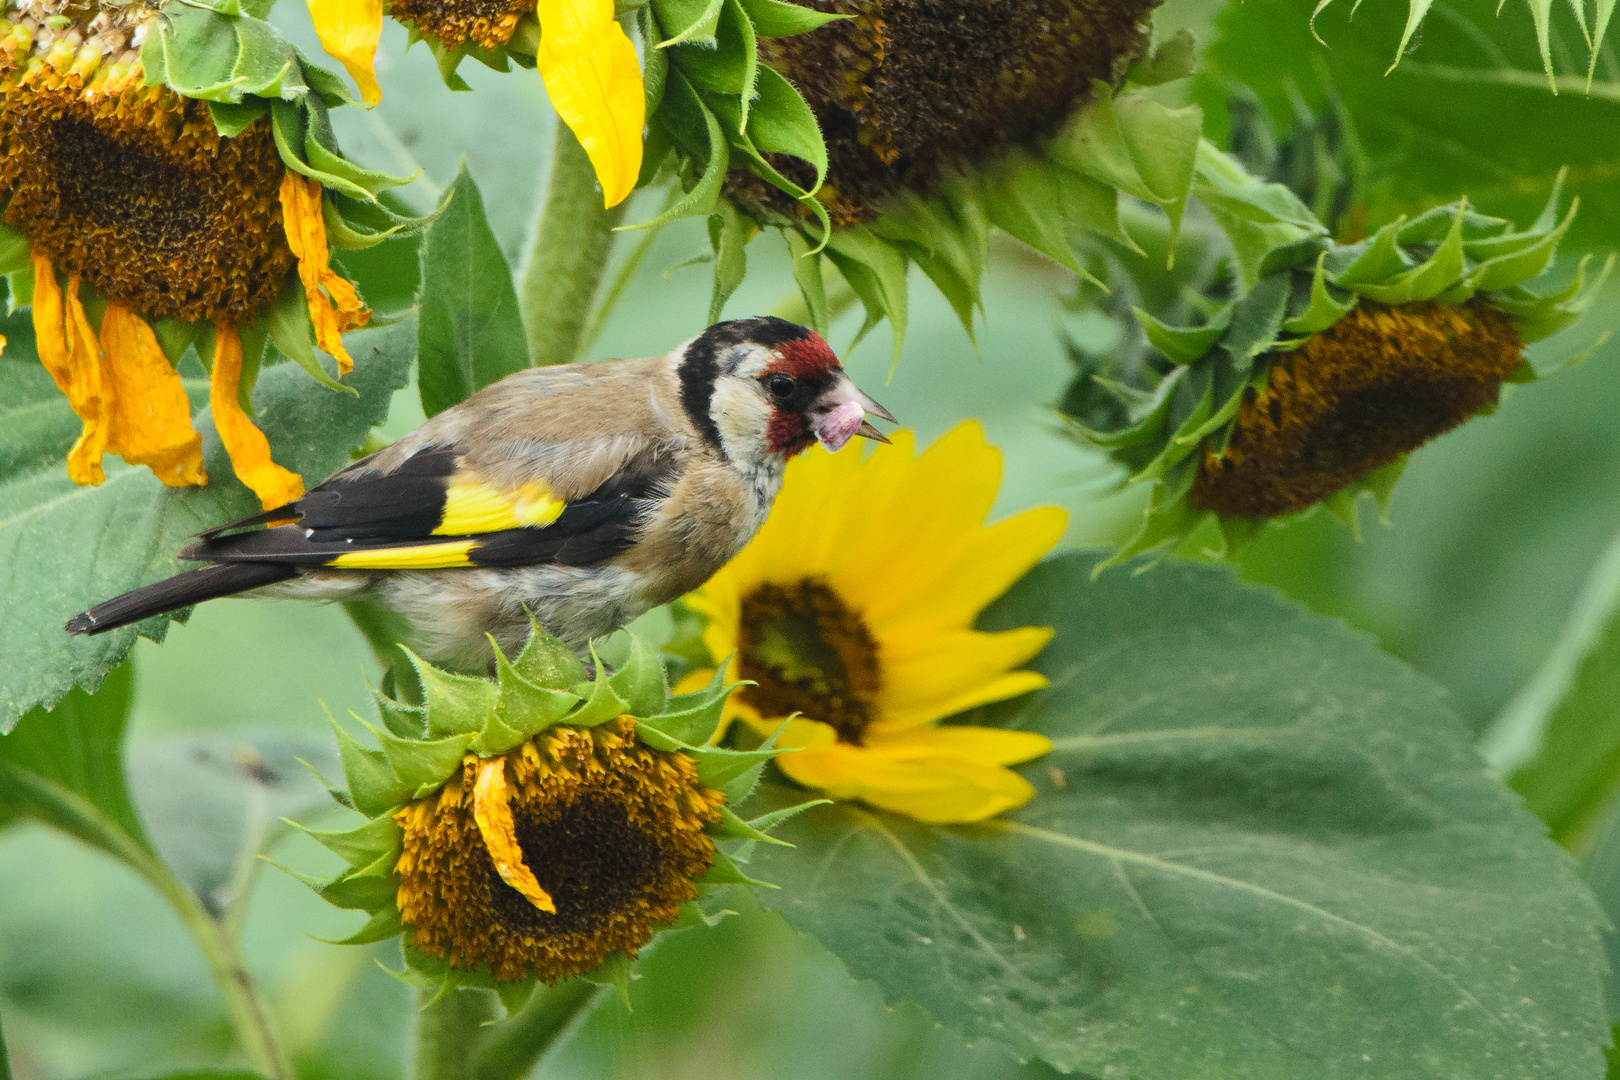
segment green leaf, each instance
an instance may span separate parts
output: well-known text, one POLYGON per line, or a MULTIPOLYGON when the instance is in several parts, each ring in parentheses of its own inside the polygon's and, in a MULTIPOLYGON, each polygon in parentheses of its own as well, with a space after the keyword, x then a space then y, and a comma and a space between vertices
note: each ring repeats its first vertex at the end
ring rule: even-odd
POLYGON ((867 307, 869 322, 883 316, 889 318, 894 340, 893 362, 897 363, 904 338, 907 320, 907 260, 903 255, 861 226, 852 226, 832 232, 825 251, 867 307))
POLYGON ((768 37, 783 37, 811 31, 831 21, 848 18, 852 16, 817 11, 797 4, 785 3, 780 0, 742 0, 742 5, 752 21, 757 34, 768 37))
MULTIPOLYGON (((35 707, 6 736, 0 736, 0 762, 35 775, 83 798, 129 839, 149 848, 146 833, 132 805, 124 773, 123 740, 131 700, 132 668, 128 663, 112 669, 96 694, 75 688, 50 711, 35 707)), ((12 804, 0 793, 0 808, 27 812, 27 808, 12 804)))
POLYGON ((324 368, 317 354, 313 323, 309 313, 307 296, 296 274, 289 274, 275 298, 261 310, 252 325, 254 331, 268 336, 280 353, 291 359, 316 382, 329 390, 353 394, 355 389, 340 382, 324 368))
MULTIPOLYGON (((49 382, 25 377, 35 422, 0 430, 0 562, 9 568, 0 593, 0 731, 9 730, 30 708, 55 705, 75 685, 94 691, 109 670, 127 656, 139 632, 161 641, 169 616, 94 637, 73 637, 62 630, 63 621, 99 601, 180 571, 174 555, 199 530, 259 511, 258 501, 236 479, 206 413, 196 419, 211 483, 204 489, 165 489, 147 469, 125 466, 110 457, 105 463, 107 480, 97 488, 78 488, 66 478, 61 437, 70 430, 71 411, 49 382)), ((329 393, 291 364, 266 369, 257 386, 258 425, 267 433, 275 461, 299 472, 311 485, 348 462, 350 453, 386 415, 392 392, 404 384, 414 353, 414 327, 408 321, 385 329, 358 332, 349 338, 356 365, 349 379, 359 397, 329 393)), ((0 371, 12 365, 34 368, 34 362, 9 352, 0 358, 0 371)))
POLYGON ((780 230, 788 248, 793 276, 808 313, 810 327, 823 337, 827 335, 830 316, 822 263, 822 253, 813 250, 807 239, 796 229, 785 228, 780 230))
MULTIPOLYGON (((1559 74, 1557 96, 1549 94, 1533 17, 1524 4, 1444 5, 1422 25, 1421 46, 1386 76, 1392 49, 1404 32, 1404 13, 1398 0, 1335 4, 1316 19, 1316 31, 1331 49, 1311 36, 1311 0, 1247 0, 1222 7, 1217 23, 1220 33, 1207 52, 1205 68, 1194 80, 1195 95, 1216 123, 1225 112, 1223 80, 1237 79, 1257 92, 1269 113, 1287 128, 1302 104, 1313 110, 1342 109, 1368 162, 1365 212, 1372 227, 1465 196, 1486 212, 1524 223, 1534 219, 1565 166, 1570 167, 1569 193, 1581 199, 1583 210, 1567 239, 1577 250, 1608 250, 1620 228, 1620 176, 1610 166, 1620 155, 1620 83, 1601 66, 1589 93, 1585 74, 1559 74)), ((1555 23, 1552 30, 1576 51, 1583 47, 1575 25, 1555 23)), ((1613 3, 1598 5, 1598 24, 1605 25, 1613 3)))
POLYGON ((707 157, 703 173, 684 197, 649 221, 621 228, 626 230, 658 227, 683 217, 708 215, 716 206, 730 161, 729 143, 719 121, 687 82, 677 73, 670 77, 665 107, 659 114, 661 123, 677 128, 677 141, 691 150, 695 136, 706 149, 707 157), (688 119, 696 119, 696 124, 681 124, 683 111, 688 119), (691 129, 681 133, 680 128, 691 129))
POLYGON ((425 233, 421 247, 421 289, 418 320, 419 388, 424 413, 430 417, 460 402, 478 390, 528 366, 529 356, 511 271, 486 218, 481 195, 463 160, 459 173, 443 199, 441 213, 425 233))
POLYGON ((718 213, 709 218, 708 231, 714 256, 714 281, 707 321, 712 324, 719 320, 726 302, 742 282, 746 273, 746 245, 756 231, 756 226, 728 201, 717 204, 718 213))
POLYGON ((716 42, 716 31, 725 0, 652 0, 651 6, 659 24, 671 35, 656 47, 663 48, 687 42, 713 46, 716 42))
POLYGON ((1510 704, 1492 737, 1497 742, 1513 734, 1516 741, 1535 747, 1534 756, 1517 768, 1509 780, 1531 810, 1547 824, 1555 841, 1577 848, 1612 801, 1620 778, 1620 540, 1612 542, 1592 572, 1559 639, 1530 684, 1510 704))
MULTIPOLYGON (((1485 774, 1443 691, 1337 622, 1308 614, 1215 568, 1178 563, 1091 579, 1092 558, 1070 554, 1042 564, 985 614, 982 629, 1052 624, 1058 636, 1033 665, 1052 679, 1052 688, 963 719, 1043 732, 1055 741, 1051 755, 1024 770, 1037 792, 1028 806, 979 825, 941 829, 847 805, 809 810, 776 831, 798 849, 759 848, 749 870, 782 886, 760 898, 839 956, 857 977, 874 980, 891 1002, 911 997, 938 1022, 1068 1070, 1181 1080, 1449 1076, 1601 1077, 1608 1028, 1599 988, 1598 911, 1567 860, 1508 792, 1485 774)), ((802 795, 778 789, 768 802, 784 804, 802 795)))

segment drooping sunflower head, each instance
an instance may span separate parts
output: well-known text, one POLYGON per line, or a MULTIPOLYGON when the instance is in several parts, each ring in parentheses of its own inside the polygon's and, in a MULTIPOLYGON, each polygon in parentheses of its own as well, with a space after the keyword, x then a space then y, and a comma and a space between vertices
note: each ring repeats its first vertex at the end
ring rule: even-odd
POLYGON ((1094 81, 1115 85, 1145 44, 1148 16, 1156 0, 994 0, 990 2, 941 2, 936 0, 809 0, 806 6, 850 17, 805 35, 761 39, 761 59, 796 85, 814 111, 826 140, 830 164, 822 197, 838 223, 872 219, 880 203, 903 190, 929 196, 943 175, 985 164, 1014 147, 1027 147, 1053 134, 1093 92, 1094 81))
POLYGON ((211 372, 210 405, 236 475, 270 508, 302 494, 302 479, 271 461, 268 442, 251 421, 253 383, 268 338, 321 382, 338 387, 317 358, 316 348, 334 357, 341 375, 353 367, 340 336, 370 318, 353 283, 329 265, 328 221, 344 246, 366 246, 421 224, 383 209, 375 194, 404 180, 361 168, 340 156, 326 110, 348 99, 335 77, 315 67, 261 19, 181 3, 65 4, 57 0, 25 0, 0 21, 0 232, 5 242, 0 262, 14 300, 31 304, 39 357, 84 423, 84 434, 69 457, 68 474, 77 483, 101 483, 104 452, 147 466, 167 485, 207 483, 187 397, 174 368, 191 346, 211 372))
POLYGON ((496 681, 447 674, 417 660, 425 704, 415 707, 380 698, 383 727, 373 729, 380 749, 367 749, 337 727, 348 787, 342 798, 369 817, 364 824, 342 833, 311 833, 348 862, 350 869, 314 887, 333 904, 370 911, 373 918, 350 942, 372 941, 404 931, 409 965, 417 977, 437 983, 492 986, 557 981, 622 965, 661 928, 701 919, 700 893, 716 885, 749 883, 715 841, 769 838, 730 809, 750 791, 760 767, 776 751, 738 752, 705 745, 719 723, 727 690, 718 680, 691 695, 668 696, 660 662, 637 639, 616 675, 599 662, 594 682, 566 648, 537 628, 524 652, 510 663, 500 656, 496 681))
POLYGON ((274 296, 295 263, 282 226, 279 194, 284 168, 266 118, 230 138, 220 135, 206 101, 189 99, 162 85, 145 86, 140 51, 158 14, 139 4, 101 10, 77 25, 65 14, 46 15, 41 0, 30 0, 5 28, 6 75, 0 81, 0 196, 7 200, 4 221, 18 231, 61 272, 78 275, 101 295, 128 303, 149 319, 243 321, 274 296))
POLYGON ((1064 400, 1077 435, 1128 468, 1131 480, 1154 486, 1143 526, 1113 560, 1172 546, 1209 519, 1218 522, 1222 538, 1215 551, 1231 554, 1270 519, 1296 514, 1323 503, 1354 525, 1354 499, 1365 490, 1385 503, 1411 450, 1496 405, 1504 382, 1530 382, 1539 375, 1522 354, 1525 345, 1571 325, 1594 297, 1583 268, 1563 290, 1540 296, 1523 284, 1548 268, 1575 209, 1559 219, 1557 190, 1539 220, 1527 231, 1472 211, 1465 201, 1394 221, 1357 245, 1331 244, 1308 226, 1310 213, 1279 185, 1253 182, 1204 193, 1232 242, 1237 273, 1222 269, 1221 276, 1253 282, 1232 301, 1207 300, 1195 325, 1173 326, 1142 309, 1135 312, 1150 348, 1082 359, 1081 372, 1064 400), (1261 230, 1269 222, 1284 240, 1269 243, 1261 230), (1252 198, 1247 216, 1235 205, 1252 198))
MULTIPOLYGON (((974 423, 954 429, 915 460, 907 431, 863 460, 858 448, 829 454, 816 448, 792 462, 770 518, 747 549, 685 602, 707 619, 702 642, 713 660, 731 659, 730 674, 755 685, 739 688, 725 709, 762 735, 780 730, 776 745, 798 750, 777 760, 787 777, 808 787, 930 822, 976 821, 1024 803, 1034 790, 1007 766, 1038 757, 1050 747, 1042 735, 937 722, 981 704, 1004 700, 1045 686, 1044 676, 1019 668, 1043 649, 1052 631, 1037 626, 990 634, 972 628, 980 612, 1041 558, 1062 535, 1067 516, 1056 507, 1036 508, 985 528, 1000 480, 1000 458, 974 423)), ((713 674, 702 668, 688 678, 695 688, 713 674)))

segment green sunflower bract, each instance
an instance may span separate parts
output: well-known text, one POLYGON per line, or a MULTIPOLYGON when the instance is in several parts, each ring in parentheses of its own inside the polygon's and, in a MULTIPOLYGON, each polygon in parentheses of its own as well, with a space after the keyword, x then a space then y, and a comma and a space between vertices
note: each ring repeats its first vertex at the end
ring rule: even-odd
POLYGON ((1559 217, 1557 187, 1539 219, 1527 230, 1471 210, 1466 200, 1392 222, 1358 244, 1336 244, 1288 189, 1251 178, 1223 154, 1204 144, 1193 189, 1230 241, 1241 297, 1227 303, 1205 300, 1200 323, 1172 326, 1138 307, 1134 312, 1150 346, 1143 355, 1088 359, 1065 405, 1075 434, 1128 468, 1129 482, 1153 485, 1142 526, 1107 565, 1174 545, 1213 518, 1223 539, 1214 554, 1231 555, 1271 519, 1296 514, 1323 502, 1353 525, 1355 497, 1369 491, 1384 504, 1412 449, 1496 405, 1503 382, 1531 382, 1541 374, 1523 356, 1523 346, 1566 328, 1589 306, 1612 261, 1591 281, 1584 258, 1572 281, 1556 292, 1538 293, 1525 285, 1549 265, 1577 207, 1559 217))
POLYGON ((334 721, 347 787, 333 796, 366 816, 366 822, 342 832, 305 831, 349 864, 331 881, 300 877, 333 905, 370 912, 371 920, 343 943, 358 944, 405 934, 406 979, 428 987, 479 986, 501 990, 510 1005, 534 986, 583 975, 623 985, 629 960, 661 929, 713 921, 699 899, 717 886, 758 885, 737 868, 749 842, 773 842, 764 831, 787 814, 746 822, 734 812, 776 750, 735 751, 708 745, 731 688, 720 677, 698 693, 670 696, 657 655, 632 635, 628 657, 614 675, 599 660, 594 681, 566 647, 537 627, 521 654, 510 662, 497 651, 496 679, 446 673, 413 657, 425 703, 411 706, 378 694, 382 726, 366 725, 379 745, 369 749, 334 721), (726 838, 743 842, 731 855, 715 846, 726 838))

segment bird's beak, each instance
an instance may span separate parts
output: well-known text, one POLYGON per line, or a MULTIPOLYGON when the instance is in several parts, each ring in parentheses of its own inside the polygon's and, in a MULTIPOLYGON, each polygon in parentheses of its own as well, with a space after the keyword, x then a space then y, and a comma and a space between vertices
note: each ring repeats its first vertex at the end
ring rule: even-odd
POLYGON ((839 450, 853 437, 859 435, 885 444, 890 441, 866 419, 868 412, 892 423, 896 419, 882 406, 855 386, 846 376, 839 374, 832 386, 817 399, 809 412, 816 437, 823 447, 832 452, 839 450))

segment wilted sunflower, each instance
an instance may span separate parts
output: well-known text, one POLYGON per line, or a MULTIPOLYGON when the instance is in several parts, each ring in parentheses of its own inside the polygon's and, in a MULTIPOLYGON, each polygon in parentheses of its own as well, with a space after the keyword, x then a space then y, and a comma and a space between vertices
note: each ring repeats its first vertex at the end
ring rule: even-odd
POLYGON ((1130 469, 1130 481, 1153 484, 1152 501, 1141 528, 1112 561, 1173 545, 1209 519, 1218 521, 1228 555, 1271 520, 1325 504, 1354 524, 1354 499, 1365 490, 1385 502, 1412 449, 1496 405, 1504 382, 1531 382, 1539 375, 1522 354, 1525 345, 1570 326, 1596 294, 1581 270, 1564 289, 1543 297, 1522 284, 1547 269, 1576 208, 1559 220, 1557 188, 1539 220, 1527 231, 1471 210, 1465 201, 1392 222, 1356 245, 1330 244, 1308 211, 1282 186, 1255 182, 1217 151, 1204 147, 1195 194, 1211 208, 1233 245, 1228 271, 1243 291, 1232 301, 1205 300, 1196 325, 1174 326, 1138 308, 1146 347, 1082 361, 1082 370, 1064 402, 1078 435, 1130 469))
MULTIPOLYGON (((863 461, 858 448, 831 455, 818 448, 789 464, 784 488, 766 524, 747 548, 685 603, 708 619, 702 640, 713 658, 733 657, 729 676, 754 683, 735 692, 725 709, 763 735, 781 729, 774 746, 797 750, 776 760, 783 773, 800 784, 929 822, 973 822, 1025 803, 1034 789, 1008 767, 1038 757, 1051 747, 1044 735, 936 722, 976 706, 1011 698, 1046 686, 1045 676, 1019 668, 1043 649, 1053 632, 1036 626, 989 634, 972 629, 978 614, 1050 550, 1065 529, 1066 514, 1054 506, 1029 510, 990 527, 982 526, 999 488, 1001 459, 975 422, 961 424, 914 460, 910 434, 902 431, 863 461)), ((687 684, 700 686, 714 674, 700 669, 687 684)))
POLYGON ((335 724, 348 787, 337 797, 370 819, 346 833, 310 832, 350 866, 331 881, 304 879, 334 905, 370 911, 373 917, 348 943, 376 941, 403 932, 412 977, 429 984, 486 986, 557 981, 623 964, 661 928, 703 920, 699 894, 713 886, 751 883, 714 841, 729 838, 770 841, 755 824, 742 821, 729 806, 747 796, 771 750, 746 753, 704 745, 719 723, 727 689, 717 681, 694 695, 668 696, 660 661, 636 639, 627 662, 611 677, 600 663, 594 683, 567 648, 537 628, 523 652, 509 664, 499 652, 497 681, 444 673, 416 659, 425 705, 416 708, 379 696, 384 728, 372 728, 381 750, 366 749, 335 724))
POLYGON ((267 336, 325 382, 314 347, 333 355, 342 373, 353 367, 339 336, 369 318, 352 284, 328 266, 328 221, 351 247, 369 245, 404 223, 375 206, 374 191, 397 181, 354 167, 335 152, 324 110, 343 98, 332 76, 309 66, 263 22, 181 5, 71 6, 59 0, 26 0, 0 21, 0 190, 12 297, 32 307, 39 356, 84 423, 84 433, 69 455, 69 476, 79 484, 100 484, 104 452, 147 466, 168 486, 205 484, 199 437, 174 365, 191 345, 212 368, 210 406, 237 475, 271 508, 303 493, 300 477, 272 463, 268 443, 251 421, 251 392, 267 336), (226 35, 253 40, 252 63, 216 46, 226 35))
POLYGON ((1179 36, 1145 57, 1152 0, 966 3, 911 0, 813 0, 796 6, 753 0, 698 34, 654 5, 644 19, 649 38, 668 45, 667 73, 658 71, 649 165, 672 145, 690 193, 670 215, 713 213, 716 283, 711 319, 742 276, 744 246, 761 225, 778 227, 788 241, 809 321, 824 332, 829 316, 822 256, 843 276, 868 313, 866 329, 887 316, 899 347, 907 317, 906 270, 913 262, 936 284, 971 335, 991 225, 1078 271, 1070 235, 1086 229, 1125 239, 1116 210, 1121 191, 1179 214, 1185 200, 1202 118, 1197 108, 1169 109, 1133 90, 1190 73, 1191 39, 1179 36))
MULTIPOLYGON (((645 96, 634 45, 616 20, 613 0, 390 0, 386 14, 410 28, 413 39, 425 39, 434 52, 446 81, 455 89, 468 89, 454 72, 463 57, 470 56, 497 70, 508 70, 508 59, 540 71, 550 102, 584 148, 596 172, 608 208, 624 200, 635 185, 641 167, 645 96)), ((373 72, 385 5, 379 0, 306 0, 324 49, 343 64, 360 88, 367 108, 376 104, 382 96, 373 72)))

